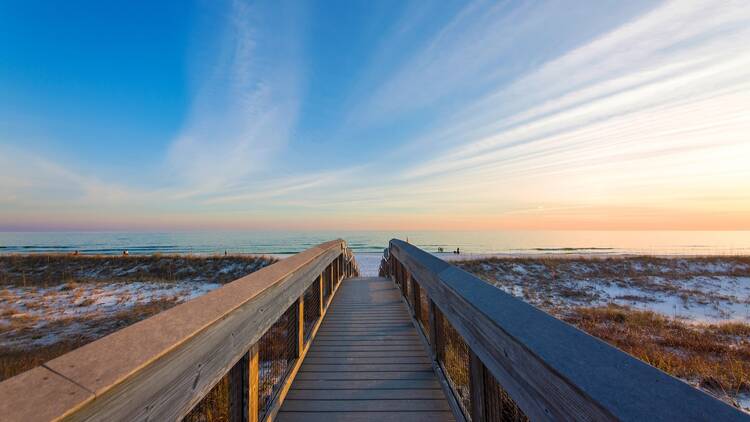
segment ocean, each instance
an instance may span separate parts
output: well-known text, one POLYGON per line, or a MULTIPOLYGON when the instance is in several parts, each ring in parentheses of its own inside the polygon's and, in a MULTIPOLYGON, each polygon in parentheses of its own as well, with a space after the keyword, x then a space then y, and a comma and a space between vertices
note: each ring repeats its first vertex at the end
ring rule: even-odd
POLYGON ((175 253, 206 254, 241 253, 283 256, 296 253, 322 242, 338 238, 345 239, 354 252, 363 274, 371 275, 377 272, 379 257, 391 238, 406 240, 428 251, 448 259, 494 254, 521 255, 554 254, 616 255, 627 254, 672 255, 750 255, 750 231, 287 231, 196 231, 192 232, 0 232, 0 253, 68 253, 76 251, 82 254, 121 254, 125 249, 131 254, 175 253), (460 250, 460 255, 452 254, 456 250, 460 250))
POLYGON ((342 237, 356 253, 380 253, 392 238, 404 239, 430 252, 459 250, 467 254, 643 254, 674 255, 703 255, 707 254, 738 255, 750 254, 750 231, 293 231, 197 231, 186 232, 0 232, 0 253, 78 252, 88 254, 121 254, 124 249, 133 254, 171 253, 193 253, 197 254, 216 253, 293 254, 325 241, 342 237))

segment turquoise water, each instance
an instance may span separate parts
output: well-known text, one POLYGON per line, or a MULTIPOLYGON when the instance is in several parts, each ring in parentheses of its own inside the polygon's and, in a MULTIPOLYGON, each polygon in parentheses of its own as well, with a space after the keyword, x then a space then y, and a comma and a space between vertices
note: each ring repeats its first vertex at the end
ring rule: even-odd
POLYGON ((199 232, 146 233, 124 232, 0 232, 0 253, 72 252, 104 254, 119 254, 126 249, 132 254, 171 253, 239 253, 284 254, 295 253, 327 240, 343 237, 357 253, 380 253, 391 238, 404 239, 431 252, 437 252, 441 247, 446 253, 459 248, 462 253, 473 254, 496 253, 523 254, 566 254, 570 253, 607 254, 635 253, 642 254, 680 254, 690 255, 713 254, 750 255, 750 231, 468 231, 311 231, 299 232, 267 231, 199 232))

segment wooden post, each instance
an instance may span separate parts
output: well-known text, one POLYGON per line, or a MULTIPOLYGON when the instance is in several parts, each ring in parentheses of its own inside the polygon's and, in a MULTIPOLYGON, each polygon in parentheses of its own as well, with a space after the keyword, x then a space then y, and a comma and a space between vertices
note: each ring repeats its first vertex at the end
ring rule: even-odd
POLYGON ((319 291, 319 304, 320 310, 319 315, 322 316, 325 308, 324 295, 323 291, 324 287, 324 278, 322 273, 318 278, 317 283, 318 281, 319 291))
POLYGON ((484 373, 485 369, 483 364, 476 354, 473 351, 469 350, 470 356, 470 370, 469 374, 470 388, 471 417, 472 421, 485 421, 484 400, 484 373))
POLYGON ((250 391, 249 387, 250 381, 249 365, 250 361, 250 357, 249 353, 245 353, 229 372, 229 420, 232 422, 247 422, 249 415, 249 405, 250 391))
POLYGON ((339 279, 339 275, 338 262, 336 258, 332 263, 332 268, 334 276, 333 279, 333 284, 334 288, 338 283, 339 279))
POLYGON ((334 273, 333 266, 334 265, 330 264, 327 268, 328 272, 328 277, 329 295, 331 295, 332 297, 334 285, 334 273))
POLYGON ((432 300, 429 300, 429 340, 431 352, 431 356, 433 360, 438 361, 438 349, 437 345, 438 335, 438 327, 437 327, 439 319, 438 310, 435 304, 432 300))
POLYGON ((258 422, 260 410, 259 407, 259 385, 260 381, 259 376, 259 343, 255 343, 250 349, 248 355, 249 359, 248 363, 249 377, 249 389, 248 412, 248 422, 258 422))
POLYGON ((412 290, 414 298, 414 313, 417 321, 421 322, 421 300, 420 287, 412 277, 412 290))
POLYGON ((304 326, 305 319, 304 318, 304 293, 298 298, 297 305, 297 317, 298 321, 297 328, 297 338, 296 357, 300 358, 304 349, 304 343, 305 339, 304 326))
POLYGON ((408 275, 407 275, 405 266, 402 265, 404 264, 399 263, 401 279, 402 281, 402 293, 404 297, 407 301, 408 303, 408 275))

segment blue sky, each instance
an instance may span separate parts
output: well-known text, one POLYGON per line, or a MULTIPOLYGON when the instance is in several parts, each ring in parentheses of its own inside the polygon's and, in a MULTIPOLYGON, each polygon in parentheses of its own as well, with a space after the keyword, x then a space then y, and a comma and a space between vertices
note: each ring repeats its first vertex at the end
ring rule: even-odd
POLYGON ((750 12, 743 2, 570 2, 244 1, 185 2, 0 2, 0 229, 373 228, 750 228, 750 172, 748 168, 750 121, 750 12))

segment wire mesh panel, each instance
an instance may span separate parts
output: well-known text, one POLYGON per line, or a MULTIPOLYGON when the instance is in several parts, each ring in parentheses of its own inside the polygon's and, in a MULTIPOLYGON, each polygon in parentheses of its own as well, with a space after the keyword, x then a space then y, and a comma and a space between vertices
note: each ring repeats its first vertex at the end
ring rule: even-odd
POLYGON ((275 396, 282 384, 296 356, 297 316, 297 304, 292 304, 289 308, 259 340, 259 403, 260 415, 264 414, 272 403, 275 396))
POLYGON ((437 325, 438 333, 438 345, 437 343, 439 361, 444 370, 450 385, 467 419, 470 419, 471 400, 470 391, 470 380, 469 376, 470 368, 470 355, 468 346, 460 335, 452 326, 442 313, 438 313, 439 321, 437 325))
POLYGON ((485 420, 489 422, 527 422, 529 419, 500 385, 494 377, 489 371, 485 370, 483 375, 484 395, 484 406, 485 420))
POLYGON ((306 289, 304 296, 304 304, 303 308, 304 316, 304 328, 305 340, 309 340, 312 330, 312 328, 320 316, 320 284, 317 279, 306 289))
POLYGON ((225 375, 195 406, 182 420, 184 422, 220 422, 229 421, 229 376, 225 375))

